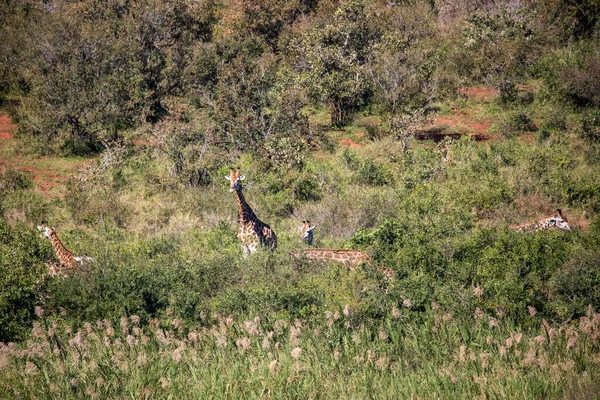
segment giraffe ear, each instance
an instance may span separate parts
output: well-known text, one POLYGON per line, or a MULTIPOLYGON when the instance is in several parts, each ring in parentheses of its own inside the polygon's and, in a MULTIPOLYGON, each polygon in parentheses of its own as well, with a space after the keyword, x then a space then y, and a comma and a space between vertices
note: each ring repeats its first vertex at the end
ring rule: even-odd
POLYGON ((231 177, 229 176, 225 176, 225 179, 229 181, 231 181, 231 177))
POLYGON ((240 181, 245 179, 245 176, 243 175, 239 177, 239 179, 240 181))

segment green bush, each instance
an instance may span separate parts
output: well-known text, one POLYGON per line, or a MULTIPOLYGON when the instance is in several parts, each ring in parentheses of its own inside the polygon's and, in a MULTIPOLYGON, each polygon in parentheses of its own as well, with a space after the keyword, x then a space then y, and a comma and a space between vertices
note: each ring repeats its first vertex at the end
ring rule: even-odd
POLYGON ((362 162, 355 175, 358 182, 369 185, 376 186, 384 186, 393 183, 393 179, 392 172, 382 164, 372 159, 368 158, 362 162))
POLYGON ((20 340, 24 339, 31 328, 31 324, 34 317, 34 308, 41 305, 44 296, 46 281, 41 277, 47 270, 43 263, 52 258, 52 249, 40 239, 38 231, 20 224, 11 228, 4 219, 0 219, 0 285, 1 289, 0 294, 0 341, 4 342, 20 340))
POLYGON ((537 129, 530 116, 525 111, 518 111, 514 112, 510 112, 497 123, 496 128, 502 137, 506 138, 510 138, 529 131, 536 131, 537 129))
POLYGON ((590 142, 595 143, 600 143, 600 110, 590 110, 583 114, 580 121, 581 125, 579 129, 579 135, 584 139, 590 142))
POLYGON ((595 249, 591 250, 581 250, 577 252, 559 269, 554 273, 550 279, 549 283, 551 306, 552 310, 563 320, 569 320, 573 318, 577 318, 585 314, 588 306, 596 307, 600 302, 600 251, 595 249))
POLYGON ((307 176, 301 178, 294 183, 293 192, 296 199, 303 201, 319 201, 322 197, 322 191, 319 184, 313 176, 307 176))

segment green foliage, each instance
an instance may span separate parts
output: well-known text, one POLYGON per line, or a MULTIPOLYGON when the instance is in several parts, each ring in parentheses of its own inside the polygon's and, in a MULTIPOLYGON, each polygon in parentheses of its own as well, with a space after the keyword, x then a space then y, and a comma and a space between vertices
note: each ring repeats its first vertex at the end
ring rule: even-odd
POLYGON ((539 40, 531 26, 532 15, 525 9, 510 10, 506 8, 492 11, 479 11, 472 14, 465 20, 462 30, 462 45, 464 49, 463 57, 469 57, 469 61, 462 61, 463 65, 467 62, 465 70, 465 78, 472 80, 480 80, 497 88, 500 93, 500 100, 504 103, 514 100, 516 93, 516 81, 525 74, 527 66, 531 65, 537 55, 534 49, 535 42, 539 40))
POLYGON ((530 116, 526 112, 522 111, 517 111, 506 114, 498 124, 496 128, 503 138, 510 138, 526 132, 532 131, 536 131, 537 129, 530 116))
POLYGON ((3 289, 0 293, 0 341, 5 342, 25 339, 30 329, 34 315, 34 308, 41 304, 40 294, 45 290, 46 283, 42 278, 43 268, 42 263, 51 258, 52 250, 42 242, 37 233, 31 228, 21 225, 10 227, 4 219, 0 219, 0 285, 3 289))
POLYGON ((560 318, 567 320, 577 316, 584 315, 588 307, 600 303, 600 298, 598 292, 598 287, 600 287, 600 254, 596 249, 579 251, 559 269, 553 274, 549 282, 550 292, 549 297, 553 303, 552 307, 560 318))
POLYGON ((595 143, 600 143, 600 111, 596 110, 590 110, 582 115, 581 120, 581 126, 579 130, 579 135, 586 140, 595 143))
POLYGON ((31 187, 33 182, 29 175, 25 173, 19 171, 15 169, 9 168, 0 175, 0 187, 4 193, 10 192, 22 189, 27 189, 31 187))
POLYGON ((367 61, 373 42, 379 37, 379 30, 369 22, 373 16, 362 0, 342 1, 331 15, 331 20, 325 19, 319 22, 314 28, 310 30, 299 40, 297 45, 299 52, 298 56, 302 61, 302 82, 309 92, 312 98, 328 105, 332 126, 342 126, 348 123, 353 112, 363 105, 370 89, 368 80, 363 68, 367 61))
POLYGON ((319 201, 322 197, 322 191, 318 183, 314 177, 310 176, 306 176, 299 179, 294 185, 293 191, 295 198, 304 201, 319 201))
POLYGON ((364 184, 376 186, 382 186, 391 184, 393 181, 393 177, 391 171, 383 165, 372 159, 366 158, 361 164, 356 173, 356 180, 364 184))

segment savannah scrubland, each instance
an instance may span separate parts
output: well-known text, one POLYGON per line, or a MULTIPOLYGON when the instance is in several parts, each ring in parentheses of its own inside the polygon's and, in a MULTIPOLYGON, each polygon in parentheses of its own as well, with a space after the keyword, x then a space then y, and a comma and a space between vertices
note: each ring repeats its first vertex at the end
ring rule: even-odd
POLYGON ((0 107, 16 126, 0 140, 0 398, 578 398, 596 398, 600 392, 600 4, 597 0, 489 1, 219 1, 153 0, 9 1, 0 2, 0 107), (237 237, 237 202, 224 177, 238 165, 245 176, 244 193, 254 212, 278 234, 279 247, 243 258, 237 237), (298 228, 304 219, 316 224, 315 248, 359 249, 396 273, 389 281, 372 265, 350 271, 342 265, 294 261, 289 254, 305 247, 298 228), (48 264, 58 262, 50 243, 35 228, 42 220, 53 226, 64 245, 77 255, 89 254, 95 260, 60 276, 48 276, 48 264), (526 234, 509 229, 511 225, 534 221, 559 209, 568 219, 572 231, 554 229, 526 234))

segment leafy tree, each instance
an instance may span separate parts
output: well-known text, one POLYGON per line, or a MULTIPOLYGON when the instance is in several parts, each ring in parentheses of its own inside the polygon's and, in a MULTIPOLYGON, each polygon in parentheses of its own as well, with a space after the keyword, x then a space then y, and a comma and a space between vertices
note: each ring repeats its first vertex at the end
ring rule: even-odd
POLYGON ((98 0, 89 0, 76 3, 65 3, 51 11, 39 11, 41 31, 28 44, 29 57, 23 62, 31 92, 20 111, 20 133, 41 138, 45 146, 48 140, 59 138, 64 149, 72 153, 82 153, 98 149, 98 140, 116 137, 119 130, 137 125, 146 118, 155 119, 165 112, 162 102, 168 96, 180 94, 187 88, 190 77, 187 73, 193 54, 190 50, 196 41, 209 38, 212 21, 209 1, 198 7, 181 0, 163 2, 145 1, 132 3, 116 1, 107 4, 98 0))
POLYGON ((527 67, 533 65, 533 60, 536 55, 534 44, 536 39, 535 33, 530 24, 531 15, 524 8, 513 11, 503 8, 494 12, 475 12, 466 19, 462 31, 463 45, 467 52, 466 56, 471 58, 471 79, 481 79, 486 83, 498 89, 503 103, 512 100, 515 94, 516 83, 514 79, 525 74, 527 67))
POLYGON ((302 94, 298 89, 279 81, 278 76, 280 57, 269 51, 262 52, 255 42, 246 48, 238 48, 230 61, 220 66, 214 95, 208 98, 205 91, 204 102, 209 108, 216 127, 218 142, 225 146, 237 150, 248 151, 268 161, 271 166, 301 166, 308 132, 308 118, 301 113, 305 100, 302 94))
POLYGON ((390 131, 394 137, 402 143, 404 151, 408 148, 409 143, 429 111, 429 104, 435 99, 436 87, 433 73, 436 66, 434 50, 436 31, 431 13, 426 5, 396 7, 380 15, 385 27, 381 40, 373 46, 373 53, 367 70, 374 83, 374 102, 388 117, 390 131))
POLYGON ((371 90, 369 80, 365 68, 373 45, 380 36, 379 28, 372 23, 373 13, 362 0, 348 0, 341 2, 332 15, 331 20, 324 18, 305 34, 295 46, 298 48, 298 61, 301 71, 301 80, 313 99, 328 104, 331 120, 331 124, 338 127, 347 123, 352 113, 365 103, 371 90))

